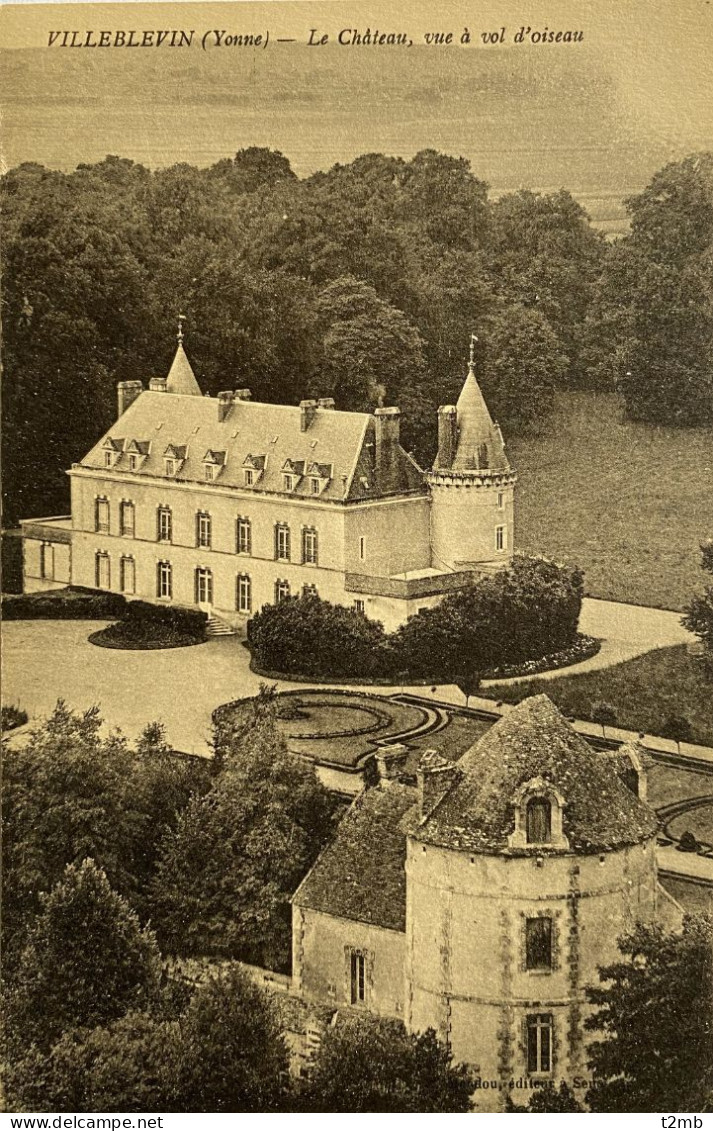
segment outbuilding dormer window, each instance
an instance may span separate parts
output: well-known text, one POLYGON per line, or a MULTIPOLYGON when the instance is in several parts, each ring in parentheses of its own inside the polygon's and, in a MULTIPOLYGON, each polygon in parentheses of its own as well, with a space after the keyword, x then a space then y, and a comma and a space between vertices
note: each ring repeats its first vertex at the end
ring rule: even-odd
POLYGON ((513 833, 508 837, 510 848, 553 848, 566 849, 570 846, 563 830, 563 812, 565 805, 565 800, 561 793, 549 782, 543 778, 537 777, 521 785, 513 798, 515 825, 513 833))

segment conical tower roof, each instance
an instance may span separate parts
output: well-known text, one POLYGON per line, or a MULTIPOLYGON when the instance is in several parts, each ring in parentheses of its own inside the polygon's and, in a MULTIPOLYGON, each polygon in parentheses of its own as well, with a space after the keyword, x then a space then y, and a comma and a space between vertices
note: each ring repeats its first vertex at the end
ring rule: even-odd
POLYGON ((181 340, 179 340, 176 352, 167 379, 166 391, 169 393, 196 396, 202 396, 201 390, 186 354, 181 340))
POLYGON ((564 801, 563 830, 572 851, 586 853, 607 851, 648 840, 656 835, 658 824, 655 814, 623 783, 610 754, 597 752, 577 733, 545 694, 523 700, 499 720, 457 763, 460 780, 417 831, 416 838, 445 846, 492 853, 508 851, 508 839, 514 828, 513 804, 519 788, 532 779, 541 779, 560 792, 564 801))
POLYGON ((500 429, 494 424, 475 376, 474 364, 471 359, 467 376, 456 405, 457 414, 458 442, 452 466, 453 470, 510 470, 500 429))

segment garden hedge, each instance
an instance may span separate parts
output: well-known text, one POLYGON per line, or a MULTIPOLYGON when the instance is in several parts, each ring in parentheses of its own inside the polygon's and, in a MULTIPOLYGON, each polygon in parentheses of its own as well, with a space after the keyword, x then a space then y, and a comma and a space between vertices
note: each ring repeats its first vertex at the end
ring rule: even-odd
POLYGON ((267 606, 252 618, 248 626, 248 640, 255 668, 264 671, 276 671, 308 678, 350 678, 437 679, 442 682, 457 682, 466 676, 472 682, 475 674, 524 664, 572 648, 578 641, 577 629, 583 594, 582 571, 539 558, 517 556, 510 568, 484 578, 445 598, 437 607, 420 611, 392 634, 386 634, 381 624, 348 607, 332 604, 313 596, 292 598, 278 604, 267 606))
POLYGON ((127 605, 125 598, 120 594, 77 587, 16 595, 11 593, 2 597, 2 616, 7 620, 43 619, 117 619, 123 616, 127 605))

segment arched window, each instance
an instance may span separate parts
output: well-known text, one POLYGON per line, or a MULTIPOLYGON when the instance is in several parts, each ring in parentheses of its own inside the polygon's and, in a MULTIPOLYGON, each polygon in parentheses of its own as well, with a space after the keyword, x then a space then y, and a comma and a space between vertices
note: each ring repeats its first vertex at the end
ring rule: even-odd
POLYGON ((527 802, 526 811, 526 837, 527 843, 539 844, 551 842, 552 836, 551 803, 549 799, 541 797, 533 797, 527 802))

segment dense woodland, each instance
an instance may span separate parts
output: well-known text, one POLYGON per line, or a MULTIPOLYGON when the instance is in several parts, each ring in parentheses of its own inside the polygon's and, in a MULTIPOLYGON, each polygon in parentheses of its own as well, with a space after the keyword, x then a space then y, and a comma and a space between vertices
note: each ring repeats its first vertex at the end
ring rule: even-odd
POLYGON ((435 438, 434 408, 458 395, 470 332, 478 332, 479 372, 492 411, 509 433, 539 426, 558 387, 618 388, 631 418, 684 425, 713 421, 713 155, 703 154, 665 167, 630 205, 631 235, 610 246, 592 228, 584 211, 566 190, 548 196, 522 191, 493 201, 467 161, 425 149, 409 161, 374 153, 299 180, 279 152, 252 147, 203 170, 185 164, 154 172, 116 156, 66 174, 27 163, 4 176, 4 483, 7 526, 22 517, 68 510, 65 468, 79 459, 114 418, 116 381, 165 373, 171 361, 177 313, 187 315, 189 354, 205 392, 250 385, 256 398, 290 404, 310 395, 333 396, 342 409, 368 409, 380 403, 399 403, 404 413, 404 443, 425 464, 432 458, 435 438))

